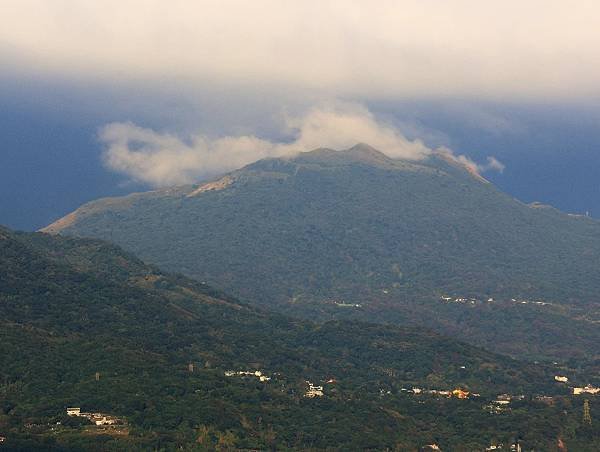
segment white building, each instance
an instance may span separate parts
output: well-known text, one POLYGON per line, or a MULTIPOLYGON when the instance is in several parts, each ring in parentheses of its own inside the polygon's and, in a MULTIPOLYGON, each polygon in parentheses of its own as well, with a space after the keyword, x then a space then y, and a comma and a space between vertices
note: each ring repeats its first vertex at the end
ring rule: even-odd
POLYGON ((436 444, 431 444, 429 445, 423 446, 422 450, 427 451, 441 451, 440 447, 436 444))
POLYGON ((97 413, 94 413, 91 418, 90 420, 95 423, 95 425, 99 426, 106 425, 113 425, 117 423, 118 419, 113 417, 97 413))
POLYGON ((485 451, 487 452, 491 451, 500 450, 503 448, 503 444, 493 444, 487 447, 486 447, 485 451))
POLYGON ((120 419, 116 417, 107 414, 101 413, 93 413, 81 412, 81 408, 77 407, 68 407, 67 410, 67 415, 74 417, 81 417, 89 419, 93 423, 98 426, 105 425, 113 425, 119 423, 120 419))
POLYGON ((66 410, 68 416, 80 416, 81 412, 81 408, 79 407, 68 407, 66 410))
POLYGON ((590 385, 586 386, 582 388, 578 387, 573 388, 573 395, 577 395, 585 393, 592 394, 596 394, 600 393, 600 388, 597 388, 590 385))
POLYGON ((558 375, 554 376, 554 380, 558 382, 567 383, 569 379, 565 376, 561 376, 558 375))
POLYGON ((323 390, 323 386, 315 386, 312 382, 308 381, 305 382, 308 384, 308 389, 305 394, 305 397, 309 398, 322 397, 324 394, 323 390))

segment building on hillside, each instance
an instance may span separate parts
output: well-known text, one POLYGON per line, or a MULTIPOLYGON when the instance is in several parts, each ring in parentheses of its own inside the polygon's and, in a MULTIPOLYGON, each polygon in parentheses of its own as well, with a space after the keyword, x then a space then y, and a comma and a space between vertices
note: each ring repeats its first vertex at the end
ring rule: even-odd
POLYGON ((118 423, 119 419, 115 417, 110 416, 100 413, 93 413, 89 419, 96 425, 98 426, 109 425, 114 425, 118 423))
POLYGON ((588 385, 582 388, 580 387, 574 387, 573 390, 573 394, 576 395, 587 393, 588 394, 596 394, 600 393, 600 388, 597 388, 590 385, 588 385))
POLYGON ((109 425, 113 425, 118 424, 123 422, 121 419, 114 416, 102 413, 93 413, 81 412, 81 408, 77 407, 71 407, 67 409, 67 415, 74 417, 80 417, 88 419, 93 423, 98 426, 109 425))
POLYGON ((503 449, 503 444, 499 443, 500 444, 491 444, 490 446, 486 447, 485 451, 488 452, 492 451, 501 450, 503 449))
POLYGON ((307 385, 308 385, 308 389, 305 394, 305 397, 309 398, 322 397, 324 394, 323 390, 323 386, 315 386, 312 382, 308 381, 306 381, 307 385))
POLYGON ((452 395, 459 399, 465 399, 469 397, 470 392, 468 391, 463 390, 459 388, 457 388, 452 391, 452 395))
POLYGON ((269 377, 264 374, 259 370, 255 370, 257 371, 226 371, 225 370, 224 375, 228 377, 237 376, 235 375, 244 377, 247 376, 254 377, 258 378, 260 382, 266 382, 271 380, 271 377, 269 377))
POLYGON ((569 381, 568 377, 564 376, 556 375, 554 376, 554 380, 558 382, 567 383, 569 381))
POLYGON ((447 397, 451 397, 452 396, 452 392, 448 390, 430 390, 428 391, 430 394, 447 397))
POLYGON ((421 448, 421 451, 425 452, 426 451, 441 451, 440 447, 436 444, 435 443, 433 444, 426 445, 421 448))

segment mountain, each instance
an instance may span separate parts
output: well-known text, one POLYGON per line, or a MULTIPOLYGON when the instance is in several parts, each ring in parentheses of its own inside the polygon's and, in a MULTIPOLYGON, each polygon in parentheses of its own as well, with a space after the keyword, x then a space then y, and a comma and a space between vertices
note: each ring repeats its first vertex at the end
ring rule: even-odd
MULTIPOLYGON (((346 321, 314 323, 263 312, 187 278, 164 273, 115 246, 100 241, 15 232, 0 227, 0 436, 8 437, 1 450, 176 450, 196 446, 199 450, 264 449, 385 449, 416 450, 420 445, 435 442, 450 450, 480 450, 494 439, 509 440, 525 430, 524 439, 530 446, 548 450, 560 434, 568 443, 592 447, 595 440, 578 440, 580 400, 567 395, 569 389, 553 380, 554 369, 528 364, 475 348, 418 328, 402 328, 346 321), (96 428, 64 415, 67 405, 120 417, 127 424, 116 428, 96 428), (525 394, 525 398, 501 414, 490 414, 482 410, 498 393, 525 394), (413 393, 412 388, 445 390, 458 387, 481 395, 462 400, 436 395, 413 393), (306 398, 307 380, 324 387, 322 397, 306 398), (261 381, 255 376, 225 375, 227 371, 260 371, 271 380, 261 381), (539 394, 552 397, 553 407, 535 400, 539 394)), ((571 368, 570 378, 585 378, 571 368)))
POLYGON ((313 319, 349 317, 373 321, 423 325, 508 354, 554 359, 598 354, 600 307, 600 223, 589 218, 569 215, 539 204, 526 205, 506 195, 448 154, 436 153, 421 161, 395 160, 364 144, 343 152, 320 149, 293 157, 261 160, 208 183, 166 189, 91 202, 43 230, 47 232, 107 239, 170 271, 179 272, 208 283, 247 301, 313 319))

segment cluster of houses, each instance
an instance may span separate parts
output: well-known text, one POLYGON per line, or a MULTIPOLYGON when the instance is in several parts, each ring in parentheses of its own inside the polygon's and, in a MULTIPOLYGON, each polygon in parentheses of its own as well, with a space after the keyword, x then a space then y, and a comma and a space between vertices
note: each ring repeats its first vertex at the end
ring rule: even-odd
MULTIPOLYGON (((600 389, 589 384, 583 387, 572 387, 573 394, 575 395, 588 394, 595 395, 600 393, 600 389)), ((555 375, 554 379, 558 382, 563 383, 568 383, 569 380, 567 376, 555 375)))
MULTIPOLYGON (((482 303, 485 301, 476 298, 458 297, 441 296, 440 298, 441 302, 449 304, 461 304, 474 306, 482 303)), ((535 305, 542 306, 550 305, 550 303, 543 301, 535 301, 524 299, 517 299, 513 298, 509 300, 513 303, 526 305, 531 304, 535 305)), ((487 303, 492 303, 496 300, 490 297, 491 298, 487 298, 487 303)))
MULTIPOLYGON (((429 444, 420 448, 421 452, 430 451, 434 451, 441 452, 441 448, 435 443, 433 444, 429 444)), ((487 452, 502 450, 503 448, 503 444, 492 444, 484 449, 487 452)), ((510 450, 512 452, 521 451, 519 443, 511 445, 510 450)))
POLYGON ((254 377, 258 378, 260 382, 266 382, 271 380, 271 377, 269 377, 264 374, 259 370, 255 370, 257 371, 225 371, 224 375, 228 377, 239 376, 247 376, 254 377))
MULTIPOLYGON (((463 304, 474 305, 481 303, 481 301, 475 298, 456 297, 456 298, 444 296, 440 298, 442 302, 447 303, 463 304)), ((493 301, 492 297, 487 301, 492 302, 494 302, 493 301)))
MULTIPOLYGON (((441 452, 441 448, 436 444, 431 444, 421 447, 421 452, 430 451, 437 451, 441 452)), ((504 445, 500 443, 498 444, 492 444, 484 449, 487 452, 503 450, 504 445)), ((510 447, 510 452, 521 452, 521 447, 519 443, 513 443, 510 447)))
POLYGON ((98 426, 103 426, 114 425, 124 423, 120 418, 110 415, 96 412, 92 413, 81 412, 81 407, 70 407, 66 409, 66 411, 68 416, 75 417, 81 417, 89 419, 93 423, 98 426))
MULTIPOLYGON (((506 410, 511 401, 516 400, 522 400, 526 397, 524 395, 512 396, 508 394, 501 394, 489 404, 484 406, 484 409, 491 413, 500 413, 506 410)), ((573 395, 589 394, 593 395, 600 394, 600 389, 591 385, 587 385, 583 387, 571 387, 573 395)), ((554 402, 554 398, 549 396, 537 395, 534 400, 548 404, 552 404, 554 402)), ((554 381, 561 383, 569 383, 569 378, 562 375, 554 375, 554 381)))
POLYGON ((437 396, 447 397, 449 398, 454 397, 458 399, 467 399, 470 397, 478 397, 481 395, 477 393, 472 393, 468 391, 458 388, 451 390, 446 390, 424 389, 414 387, 410 389, 402 388, 401 391, 414 394, 414 395, 427 394, 437 396))
POLYGON ((509 394, 500 394, 489 404, 484 406, 483 408, 490 413, 497 414, 503 412, 507 410, 510 403, 514 400, 524 400, 526 396, 522 395, 518 395, 514 396, 509 394))
POLYGON ((550 305, 550 303, 542 301, 521 300, 518 300, 513 298, 510 300, 514 303, 523 304, 533 304, 537 305, 542 306, 550 305))
MULTIPOLYGON (((267 382, 271 380, 271 377, 267 376, 263 372, 259 370, 253 371, 235 371, 231 370, 229 371, 225 371, 224 375, 228 377, 240 376, 243 377, 251 377, 259 379, 259 381, 263 382, 267 382)), ((322 385, 316 385, 309 380, 305 380, 307 387, 304 397, 309 398, 324 397, 324 389, 322 385)), ((327 384, 336 384, 337 380, 335 378, 331 378, 326 381, 327 384)))
POLYGON ((305 397, 309 398, 322 397, 324 394, 323 390, 323 386, 317 386, 315 385, 311 382, 307 380, 306 381, 307 386, 308 384, 308 388, 305 394, 305 397))

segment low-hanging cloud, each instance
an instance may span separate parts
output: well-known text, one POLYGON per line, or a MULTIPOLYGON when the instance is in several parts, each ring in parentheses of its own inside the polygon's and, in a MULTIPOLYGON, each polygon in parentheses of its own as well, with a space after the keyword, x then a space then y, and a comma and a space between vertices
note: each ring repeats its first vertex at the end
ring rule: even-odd
POLYGON ((586 98, 600 95, 600 29, 597 25, 600 3, 596 0, 507 0, 492 2, 477 0, 381 0, 377 1, 307 0, 293 2, 277 0, 208 0, 204 1, 120 0, 3 0, 0 18, 0 58, 6 68, 11 64, 34 71, 120 83, 124 79, 166 82, 176 80, 194 87, 212 85, 244 87, 251 91, 258 87, 273 86, 293 87, 301 92, 316 91, 358 99, 447 96, 521 100, 525 98, 541 99, 586 98))
MULTIPOLYGON (((434 151, 419 140, 408 140, 397 127, 380 121, 367 109, 358 105, 315 107, 303 115, 285 118, 286 132, 291 135, 291 140, 286 142, 273 141, 250 135, 213 138, 198 134, 186 140, 169 133, 161 133, 129 123, 111 123, 102 128, 98 136, 105 146, 103 157, 105 164, 109 169, 123 174, 136 181, 157 187, 191 183, 203 178, 238 168, 261 158, 287 156, 321 147, 339 150, 346 149, 360 142, 365 142, 392 157, 413 160, 423 159, 434 151)), ((503 170, 503 165, 491 156, 486 165, 478 165, 463 155, 456 157, 448 150, 444 150, 452 157, 474 171, 479 172, 490 169, 503 170)))

